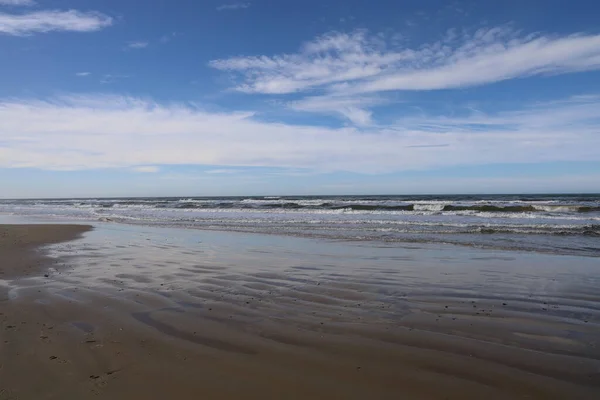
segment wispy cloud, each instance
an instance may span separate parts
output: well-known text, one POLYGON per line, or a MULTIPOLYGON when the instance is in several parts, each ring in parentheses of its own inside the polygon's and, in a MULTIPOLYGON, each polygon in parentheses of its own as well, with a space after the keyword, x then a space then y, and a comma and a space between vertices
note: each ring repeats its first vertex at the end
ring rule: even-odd
POLYGON ((317 171, 347 171, 371 173, 460 165, 477 165, 495 163, 529 163, 559 161, 600 161, 600 118, 597 111, 600 107, 600 96, 577 97, 551 103, 539 104, 501 113, 465 112, 459 118, 455 114, 405 117, 386 127, 374 126, 360 130, 349 127, 335 128, 267 122, 254 118, 253 113, 215 113, 185 104, 160 104, 147 99, 97 95, 93 96, 73 96, 47 100, 11 99, 0 101, 0 167, 23 167, 70 170, 113 167, 126 168, 168 165, 204 165, 221 166, 225 169, 249 166, 298 168, 317 171))
POLYGON ((36 4, 36 2, 32 0, 0 0, 0 5, 15 6, 32 6, 36 4))
POLYGON ((240 2, 236 3, 224 4, 215 8, 219 11, 231 11, 235 10, 246 9, 250 7, 250 3, 243 3, 240 2))
POLYGON ((74 10, 64 11, 56 11, 43 11, 21 14, 14 14, 0 13, 0 34, 5 34, 17 36, 24 36, 36 33, 45 33, 55 31, 90 32, 96 31, 111 25, 113 21, 111 17, 97 12, 82 12, 74 10))
POLYGON ((353 97, 343 96, 327 95, 325 96, 312 96, 296 101, 289 102, 288 107, 297 111, 325 114, 336 115, 340 116, 359 126, 366 126, 372 124, 372 112, 367 108, 386 102, 382 99, 373 97, 353 97))
POLYGON ((77 72, 75 75, 79 77, 83 77, 90 76, 91 74, 91 72, 77 72))
POLYGON ((385 66, 408 56, 407 54, 383 54, 374 48, 375 43, 369 43, 369 38, 364 30, 350 34, 334 33, 320 37, 313 41, 305 44, 299 53, 274 56, 263 56, 237 57, 211 61, 209 65, 215 68, 239 73, 242 82, 236 89, 243 92, 254 93, 280 94, 298 92, 324 85, 374 76, 382 72, 385 66))
POLYGON ((143 41, 132 41, 127 43, 127 48, 130 49, 143 49, 148 47, 149 46, 149 42, 143 41))
POLYGON ((506 26, 491 28, 483 28, 471 33, 450 31, 438 41, 412 48, 404 47, 381 35, 372 35, 363 30, 350 33, 331 32, 303 45, 298 53, 270 56, 266 55, 230 58, 211 61, 210 66, 222 70, 236 73, 242 82, 234 89, 249 93, 284 94, 318 89, 324 92, 350 94, 383 92, 397 90, 430 90, 456 88, 487 84, 504 80, 540 75, 561 74, 600 69, 600 35, 579 34, 562 36, 537 34, 525 35, 506 26))

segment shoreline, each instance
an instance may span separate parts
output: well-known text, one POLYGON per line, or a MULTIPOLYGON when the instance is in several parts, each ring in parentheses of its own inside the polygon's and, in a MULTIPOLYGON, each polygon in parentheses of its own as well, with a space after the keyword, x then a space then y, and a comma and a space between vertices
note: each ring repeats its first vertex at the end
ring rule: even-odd
MULTIPOLYGON (((81 240, 52 245, 50 255, 70 267, 48 277, 22 276, 11 288, 15 296, 0 302, 0 397, 26 399, 43 398, 199 398, 330 398, 501 399, 525 396, 535 399, 592 399, 600 392, 600 352, 592 344, 600 322, 593 282, 574 291, 557 290, 551 280, 564 264, 559 258, 540 256, 542 270, 526 265, 536 258, 448 248, 432 254, 420 249, 379 248, 295 238, 137 227, 115 230, 98 225, 83 238, 79 229, 65 228, 61 234, 53 234, 49 225, 29 225, 27 229, 37 240, 22 240, 12 251, 31 255, 31 246, 56 243, 67 237, 81 240)), ((588 271, 570 265, 572 274, 588 271)), ((30 271, 42 271, 36 263, 30 271)))
POLYGON ((485 244, 481 245, 448 240, 430 240, 417 238, 411 239, 395 239, 385 240, 374 238, 334 237, 324 234, 314 233, 310 234, 298 232, 252 230, 252 229, 205 226, 179 225, 172 225, 132 222, 124 220, 102 219, 76 219, 67 217, 55 218, 47 218, 37 215, 16 215, 0 213, 0 219, 8 217, 20 222, 7 224, 0 223, 0 225, 37 225, 29 221, 43 220, 48 221, 48 225, 60 225, 93 226, 106 224, 118 226, 144 228, 150 228, 199 231, 204 232, 228 233, 246 235, 258 235, 276 237, 285 237, 312 240, 321 240, 335 242, 343 242, 353 244, 362 244, 376 246, 389 246, 401 248, 415 246, 423 246, 424 251, 430 247, 445 247, 492 251, 520 254, 543 255, 561 257, 582 257, 592 259, 600 258, 598 254, 594 254, 567 252, 558 252, 548 249, 504 246, 497 244, 493 245, 485 244))
POLYGON ((116 223, 232 231, 267 234, 328 238, 335 240, 368 241, 383 243, 450 243, 455 245, 491 249, 581 256, 600 257, 600 249, 597 238, 600 234, 600 195, 569 196, 565 195, 477 195, 399 196, 310 196, 270 198, 248 196, 236 198, 218 197, 110 199, 104 198, 49 200, 28 200, 0 201, 0 212, 23 216, 73 219, 81 221, 110 221, 116 223))
POLYGON ((0 252, 2 256, 2 268, 0 268, 0 279, 12 279, 35 274, 40 272, 45 268, 44 264, 48 261, 39 253, 39 248, 48 245, 75 240, 92 229, 92 225, 60 224, 45 225, 35 224, 0 224, 0 252))

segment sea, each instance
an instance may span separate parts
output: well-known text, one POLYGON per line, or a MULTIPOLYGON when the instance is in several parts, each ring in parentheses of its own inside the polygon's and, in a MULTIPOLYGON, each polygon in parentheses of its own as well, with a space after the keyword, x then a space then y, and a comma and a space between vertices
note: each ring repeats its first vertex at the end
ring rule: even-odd
POLYGON ((297 236, 347 241, 369 241, 385 246, 409 246, 416 243, 440 243, 481 248, 596 257, 600 257, 600 194, 562 194, 520 195, 395 195, 373 196, 268 196, 113 198, 0 200, 0 214, 62 220, 95 221, 118 224, 129 224, 297 236))

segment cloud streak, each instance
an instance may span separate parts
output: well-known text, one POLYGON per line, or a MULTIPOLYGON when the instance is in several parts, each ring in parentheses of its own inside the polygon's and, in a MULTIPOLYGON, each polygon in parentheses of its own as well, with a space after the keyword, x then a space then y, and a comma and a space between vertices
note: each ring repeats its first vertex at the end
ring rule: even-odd
POLYGON ((234 73, 240 81, 235 90, 248 93, 281 94, 319 90, 325 92, 345 95, 396 91, 435 90, 483 85, 510 79, 544 75, 561 74, 600 69, 600 35, 579 34, 566 36, 536 35, 524 35, 507 27, 480 29, 471 34, 450 30, 438 41, 415 47, 400 47, 391 39, 361 31, 350 33, 332 32, 305 43, 297 53, 271 56, 264 55, 212 60, 209 65, 214 68, 234 73))
POLYGON ((600 97, 591 96, 572 98, 559 102, 533 105, 524 109, 496 114, 475 113, 457 117, 439 115, 406 117, 387 127, 373 127, 360 130, 351 127, 337 128, 264 122, 249 112, 214 113, 186 104, 162 104, 146 99, 117 96, 72 96, 46 100, 14 99, 0 101, 0 168, 24 167, 57 170, 78 170, 100 168, 127 168, 168 165, 209 165, 230 168, 247 166, 301 168, 316 171, 344 171, 374 173, 463 165, 477 165, 495 163, 529 163, 559 161, 600 161, 600 121, 597 111, 600 107, 600 97))
POLYGON ((366 97, 331 96, 315 96, 309 97, 296 101, 289 102, 288 107, 293 110, 307 112, 341 116, 358 126, 366 126, 372 124, 372 112, 365 109, 385 102, 382 98, 366 97))
POLYGON ((113 18, 98 12, 82 12, 74 10, 62 11, 51 10, 19 14, 14 14, 0 13, 0 34, 4 34, 16 36, 25 36, 37 33, 45 33, 59 31, 84 32, 91 32, 100 30, 113 24, 113 18))

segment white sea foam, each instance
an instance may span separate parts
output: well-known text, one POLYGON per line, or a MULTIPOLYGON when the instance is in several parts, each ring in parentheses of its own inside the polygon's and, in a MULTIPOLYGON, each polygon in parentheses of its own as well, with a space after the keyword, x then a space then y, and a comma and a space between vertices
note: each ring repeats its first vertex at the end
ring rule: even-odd
POLYGON ((548 212, 565 212, 567 213, 572 212, 576 212, 580 210, 582 206, 576 205, 549 205, 545 204, 543 205, 533 205, 533 208, 537 210, 548 212))
POLYGON ((438 202, 434 203, 415 203, 414 206, 414 210, 417 211, 423 211, 438 212, 443 210, 445 206, 449 204, 450 203, 441 202, 438 202))

